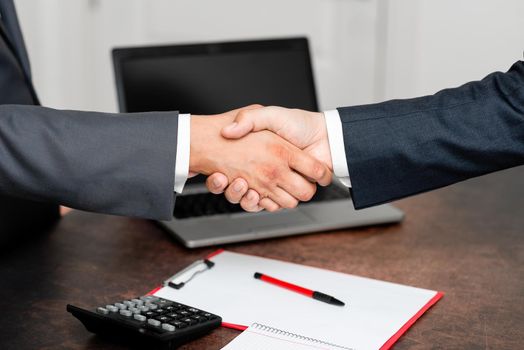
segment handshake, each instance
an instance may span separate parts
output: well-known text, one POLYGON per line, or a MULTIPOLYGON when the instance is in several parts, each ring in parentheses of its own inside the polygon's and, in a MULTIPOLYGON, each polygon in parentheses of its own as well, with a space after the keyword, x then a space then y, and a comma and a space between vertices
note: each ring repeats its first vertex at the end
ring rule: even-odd
POLYGON ((316 184, 324 186, 331 184, 333 169, 327 131, 323 114, 295 109, 288 109, 280 107, 254 105, 213 116, 191 116, 190 152, 189 169, 190 175, 199 174, 208 175, 206 185, 211 192, 217 194, 224 192, 227 199, 233 203, 240 203, 243 209, 250 212, 255 212, 263 210, 274 211, 284 208, 295 208, 300 201, 309 201, 316 192, 316 184))

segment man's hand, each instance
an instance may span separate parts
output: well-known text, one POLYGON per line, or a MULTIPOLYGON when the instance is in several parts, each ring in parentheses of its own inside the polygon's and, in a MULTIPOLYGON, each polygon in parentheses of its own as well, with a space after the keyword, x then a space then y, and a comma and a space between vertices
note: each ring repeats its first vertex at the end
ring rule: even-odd
MULTIPOLYGON (((207 175, 214 173, 221 173, 221 178, 229 183, 235 179, 240 178, 263 199, 270 200, 280 207, 289 208, 295 207, 299 201, 307 201, 315 194, 316 186, 311 181, 326 184, 331 181, 331 172, 327 166, 310 155, 269 131, 263 131, 251 133, 247 131, 236 140, 228 140, 220 134, 220 130, 231 123, 246 110, 228 112, 221 115, 208 117, 196 116, 191 116, 191 126, 190 171, 207 175)), ((208 185, 214 180, 208 180, 208 185)), ((232 189, 236 187, 234 183, 232 189)))
MULTIPOLYGON (((271 106, 267 107, 239 110, 234 122, 222 129, 222 135, 227 138, 232 139, 242 138, 249 133, 264 130, 270 130, 305 151, 312 156, 326 164, 332 170, 332 164, 325 122, 323 114, 295 109, 289 109, 271 106)), ((233 203, 240 203, 243 208, 248 211, 258 211, 265 209, 272 211, 279 209, 279 205, 269 198, 260 197, 254 189, 248 189, 248 185, 244 179, 238 178, 231 183, 223 174, 215 173, 208 178, 207 187, 213 193, 221 193, 225 190, 226 198, 233 203)), ((329 184, 324 182, 318 182, 322 185, 329 184)))

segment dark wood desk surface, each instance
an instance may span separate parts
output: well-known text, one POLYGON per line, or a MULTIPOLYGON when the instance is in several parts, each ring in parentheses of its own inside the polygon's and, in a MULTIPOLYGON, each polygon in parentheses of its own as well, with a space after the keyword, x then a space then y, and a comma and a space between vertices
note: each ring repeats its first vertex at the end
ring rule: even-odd
MULTIPOLYGON (((373 278, 444 291, 446 296, 415 324, 398 342, 394 349, 521 349, 524 343, 524 167, 520 167, 394 203, 406 212, 407 216, 403 224, 316 234, 231 245, 227 249, 295 262, 373 278)), ((121 349, 89 334, 78 321, 65 312, 68 301, 83 306, 92 306, 142 294, 169 275, 216 248, 189 250, 180 246, 164 232, 149 221, 74 212, 63 219, 52 232, 1 253, 0 260, 0 349, 121 349)), ((229 329, 220 329, 199 340, 187 345, 182 349, 219 349, 239 333, 229 329)))

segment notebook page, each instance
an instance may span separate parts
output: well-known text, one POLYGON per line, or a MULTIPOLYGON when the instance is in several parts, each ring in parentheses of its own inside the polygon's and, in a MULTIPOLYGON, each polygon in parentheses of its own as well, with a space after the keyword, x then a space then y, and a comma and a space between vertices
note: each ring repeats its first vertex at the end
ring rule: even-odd
POLYGON ((158 296, 201 308, 220 315, 224 322, 247 326, 257 322, 290 332, 328 341, 332 343, 355 348, 359 350, 377 350, 432 298, 437 294, 433 291, 380 281, 291 263, 225 251, 211 258, 216 264, 213 268, 199 275, 181 289, 163 288, 154 294, 158 296), (333 306, 252 278, 256 271, 305 287, 327 293, 347 303, 344 307, 333 306))
POLYGON ((270 349, 287 350, 357 350, 346 347, 342 347, 332 344, 328 344, 319 340, 308 339, 307 337, 289 333, 266 326, 258 324, 253 324, 222 349, 223 350, 266 350, 270 349))

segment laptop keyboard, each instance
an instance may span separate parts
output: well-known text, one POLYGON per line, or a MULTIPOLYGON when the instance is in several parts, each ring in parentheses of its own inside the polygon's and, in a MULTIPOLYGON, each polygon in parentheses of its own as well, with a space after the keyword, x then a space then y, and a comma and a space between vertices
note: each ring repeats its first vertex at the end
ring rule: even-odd
MULTIPOLYGON (((183 219, 203 216, 207 216, 243 212, 243 209, 237 204, 230 204, 223 195, 216 195, 207 192, 181 196, 177 196, 175 204, 174 214, 174 218, 179 219, 183 219)), ((303 202, 298 205, 307 205, 308 203, 349 198, 349 190, 333 185, 326 187, 317 186, 317 191, 313 198, 308 202, 303 202)))

